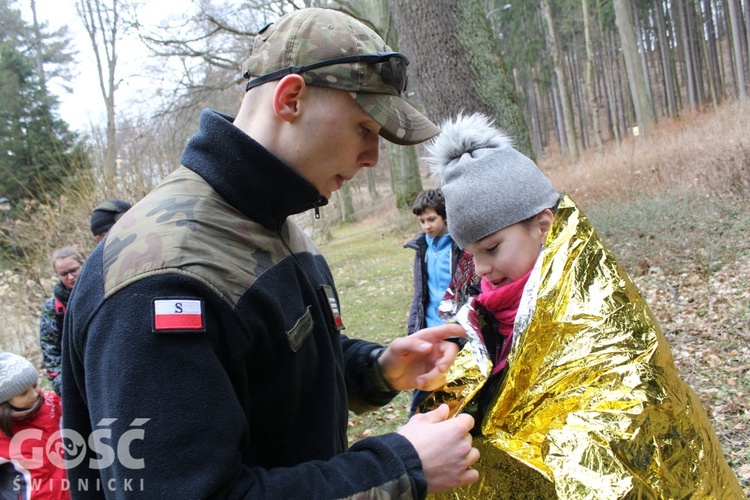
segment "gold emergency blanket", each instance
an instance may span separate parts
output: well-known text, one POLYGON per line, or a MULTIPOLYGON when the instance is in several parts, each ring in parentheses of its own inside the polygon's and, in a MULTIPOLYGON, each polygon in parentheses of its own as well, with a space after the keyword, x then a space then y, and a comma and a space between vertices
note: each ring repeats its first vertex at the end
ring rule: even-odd
MULTIPOLYGON (((472 499, 500 498, 603 499, 640 498, 691 499, 745 498, 738 481, 723 457, 722 449, 697 394, 679 379, 668 345, 643 297, 572 200, 563 196, 543 250, 527 284, 516 321, 507 374, 481 424, 481 435, 473 439, 482 456, 476 467, 481 474, 478 483, 443 494, 441 498, 472 499)), ((463 358, 449 370, 450 391, 434 393, 421 408, 433 408, 449 399, 455 414, 467 403, 459 398, 475 394, 486 380, 482 349, 462 349, 463 358), (475 366, 465 358, 470 353, 475 357, 475 366)), ((470 335, 470 342, 479 342, 477 335, 470 335)))

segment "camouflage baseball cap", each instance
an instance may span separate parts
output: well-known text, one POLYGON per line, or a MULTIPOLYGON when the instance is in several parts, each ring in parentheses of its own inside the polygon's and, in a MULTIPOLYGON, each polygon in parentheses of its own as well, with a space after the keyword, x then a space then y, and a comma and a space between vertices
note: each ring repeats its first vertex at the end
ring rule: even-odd
POLYGON ((359 21, 339 11, 316 8, 306 8, 285 15, 279 21, 264 28, 256 37, 250 56, 242 65, 243 76, 249 80, 247 90, 266 82, 276 80, 293 73, 300 74, 308 84, 348 91, 367 114, 381 126, 380 135, 388 141, 403 145, 418 144, 438 134, 440 129, 401 97, 406 88, 406 66, 409 62, 403 54, 392 52, 379 35, 359 21))

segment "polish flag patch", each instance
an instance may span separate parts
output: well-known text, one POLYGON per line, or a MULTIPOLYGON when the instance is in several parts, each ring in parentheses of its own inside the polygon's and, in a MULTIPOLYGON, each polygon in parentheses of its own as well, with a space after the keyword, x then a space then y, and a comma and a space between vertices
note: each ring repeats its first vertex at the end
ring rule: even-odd
POLYGON ((203 309, 203 302, 198 299, 156 299, 154 302, 154 332, 164 332, 205 331, 205 325, 203 309))

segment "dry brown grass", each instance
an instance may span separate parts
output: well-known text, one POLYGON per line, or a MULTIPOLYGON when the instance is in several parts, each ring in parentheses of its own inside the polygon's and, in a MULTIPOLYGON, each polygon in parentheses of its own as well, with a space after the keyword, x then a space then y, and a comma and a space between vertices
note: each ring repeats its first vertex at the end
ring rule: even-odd
POLYGON ((91 212, 100 202, 113 198, 137 200, 144 194, 139 182, 128 181, 118 177, 109 177, 96 173, 89 175, 79 173, 72 177, 74 181, 43 198, 28 200, 14 207, 9 218, 0 218, 0 316, 0 350, 13 352, 23 355, 38 365, 42 362, 38 334, 39 318, 44 299, 52 296, 53 287, 58 280, 54 272, 50 258, 55 249, 69 246, 76 247, 85 257, 95 248, 96 242, 91 233, 89 224, 91 212))
POLYGON ((609 143, 599 151, 589 149, 577 163, 558 157, 544 159, 539 162, 540 167, 559 190, 566 191, 585 208, 603 200, 639 198, 671 192, 689 192, 697 195, 712 196, 740 195, 746 197, 750 191, 750 139, 747 134, 750 129, 750 105, 730 103, 714 111, 661 124, 649 136, 627 137, 619 144, 609 143))

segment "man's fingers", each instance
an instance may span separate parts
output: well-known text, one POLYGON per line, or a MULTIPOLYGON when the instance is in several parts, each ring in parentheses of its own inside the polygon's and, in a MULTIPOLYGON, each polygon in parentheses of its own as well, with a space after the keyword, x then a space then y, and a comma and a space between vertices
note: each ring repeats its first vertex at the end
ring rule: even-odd
POLYGON ((479 472, 474 469, 467 469, 461 476, 459 480, 461 484, 458 486, 463 486, 475 483, 479 478, 479 472))
POLYGON ((444 340, 455 337, 466 337, 466 332, 460 325, 454 324, 441 325, 441 326, 426 328, 406 337, 400 337, 391 342, 389 348, 393 350, 394 354, 403 355, 409 353, 423 354, 429 352, 437 344, 444 340))
POLYGON ((439 342, 439 341, 454 337, 459 337, 463 338, 467 337, 467 334, 463 327, 457 324, 447 324, 438 326, 431 327, 420 330, 412 335, 418 335, 419 338, 429 342, 439 342))
POLYGON ((471 448, 471 450, 468 455, 467 458, 467 462, 469 467, 471 467, 476 464, 479 460, 480 456, 480 451, 476 448, 471 448))
POLYGON ((445 373, 450 365, 436 365, 433 369, 426 373, 417 377, 416 380, 417 386, 420 390, 431 391, 436 390, 443 386, 445 382, 445 373))
POLYGON ((415 415, 413 418, 419 417, 433 423, 441 422, 447 419, 449 414, 449 408, 447 404, 442 404, 437 408, 425 413, 415 415))
MULTIPOLYGON (((475 425, 475 420, 471 415, 464 413, 459 413, 454 419, 464 423, 467 434, 475 425)), ((445 406, 448 408, 446 404, 441 406, 445 406)))

